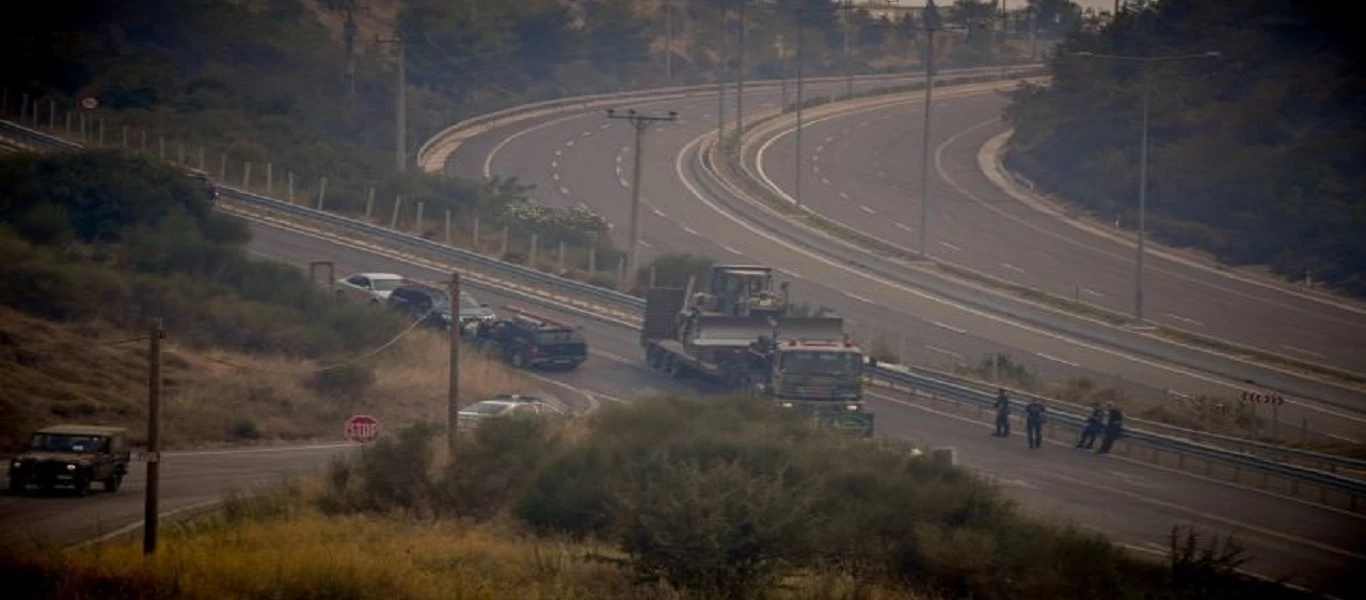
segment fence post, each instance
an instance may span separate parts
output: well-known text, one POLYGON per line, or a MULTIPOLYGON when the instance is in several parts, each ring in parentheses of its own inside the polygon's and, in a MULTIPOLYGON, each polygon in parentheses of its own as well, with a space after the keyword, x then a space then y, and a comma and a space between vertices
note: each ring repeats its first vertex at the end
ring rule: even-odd
POLYGON ((401 194, 396 194, 391 215, 391 219, 389 227, 391 229, 396 229, 402 202, 402 198, 401 194))
POLYGON ((539 243, 538 233, 533 232, 530 238, 529 247, 528 266, 534 269, 537 268, 537 258, 539 243))
POLYGON ((292 203, 294 200, 294 176, 292 171, 287 171, 287 197, 288 201, 292 203))
POLYGON ((54 131, 57 129, 55 100, 50 100, 49 105, 50 111, 49 127, 54 131))
POLYGON ((165 143, 164 136, 158 135, 158 158, 159 162, 165 162, 165 143))
POLYGON ((560 241, 558 245, 557 269, 557 273, 561 274, 565 273, 565 266, 566 262, 565 258, 566 250, 566 245, 564 241, 560 241))
POLYGON ((480 219, 477 214, 473 217, 472 224, 472 248, 477 252, 481 252, 480 233, 480 219))
POLYGON ((104 119, 101 117, 98 121, 98 144, 103 146, 105 142, 105 132, 104 119))
POLYGON ((268 161, 266 164, 266 184, 265 188, 267 197, 273 195, 273 163, 268 161))
POLYGON ((596 274, 597 270, 597 250, 595 246, 589 248, 588 263, 588 269, 590 277, 596 274))
POLYGON ((618 261, 616 277, 617 281, 616 286, 618 290, 621 290, 624 285, 625 279, 625 255, 622 255, 618 261))
POLYGON ((127 148, 129 144, 128 128, 126 125, 121 127, 121 147, 127 148))
POLYGON ((416 205, 415 234, 423 238, 424 228, 424 202, 419 200, 416 205))
POLYGON ((320 177, 320 185, 317 203, 317 210, 323 210, 327 185, 327 176, 320 177))
POLYGON ((177 165, 185 165, 184 154, 184 146, 183 142, 178 141, 176 142, 177 150, 177 165))
POLYGON ((65 117, 65 131, 69 136, 72 132, 72 121, 73 121, 71 112, 64 113, 65 117))
POLYGON ((367 222, 371 219, 373 210, 375 194, 375 188, 371 185, 368 190, 365 208, 365 215, 367 222))
POLYGON ((248 161, 244 163, 242 186, 244 190, 250 190, 250 178, 252 163, 248 161))
POLYGON ((19 117, 19 122, 23 123, 25 118, 27 117, 28 111, 29 102, 27 93, 23 93, 21 96, 21 109, 19 117))
POLYGON ((201 145, 198 149, 198 167, 202 172, 205 168, 205 150, 201 145))
POLYGON ((501 238, 501 246, 499 256, 500 258, 506 256, 508 252, 510 234, 509 227, 505 224, 501 238))
POLYGON ((227 167, 228 165, 226 153, 220 151, 220 170, 219 172, 220 176, 220 180, 226 183, 228 179, 227 172, 227 167))
POLYGON ((655 265, 651 265, 649 271, 649 277, 648 279, 650 287, 655 287, 657 274, 655 265))
POLYGON ((453 245, 452 240, 451 221, 452 217, 450 208, 446 208, 445 211, 444 236, 446 245, 450 246, 453 245))

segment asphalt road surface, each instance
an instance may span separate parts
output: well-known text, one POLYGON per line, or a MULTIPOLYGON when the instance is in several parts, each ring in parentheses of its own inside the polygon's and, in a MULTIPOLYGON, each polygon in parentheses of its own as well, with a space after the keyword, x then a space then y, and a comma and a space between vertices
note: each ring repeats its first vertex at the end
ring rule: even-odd
MULTIPOLYGON (((981 173, 977 159, 979 149, 991 137, 1008 128, 998 117, 1009 101, 998 93, 936 101, 930 147, 932 165, 927 243, 931 255, 1017 283, 1067 297, 1082 294, 1087 302, 1131 315, 1134 307, 1135 252, 1132 246, 1081 231, 1052 216, 1039 213, 1004 193, 981 173)), ((1145 317, 1156 323, 1232 341, 1278 354, 1366 373, 1366 311, 1356 302, 1349 307, 1213 273, 1149 254, 1145 262, 1145 317)), ((808 122, 804 127, 803 201, 815 210, 858 229, 914 248, 918 245, 923 124, 923 100, 808 122)), ((762 170, 783 190, 791 195, 795 167, 795 136, 789 130, 771 143, 763 155, 762 170)))
MULTIPOLYGON (((1237 534, 1255 556, 1249 568, 1270 577, 1292 576, 1292 582, 1346 597, 1362 583, 1366 543, 1362 517, 1158 468, 1116 456, 1103 457, 1055 445, 1031 452, 1019 436, 1004 441, 990 436, 985 425, 886 395, 872 399, 880 434, 908 438, 924 444, 955 446, 960 462, 998 477, 1008 492, 1030 510, 1106 532, 1138 551, 1161 552, 1170 526, 1192 524, 1210 532, 1237 534)), ((168 455, 163 466, 163 509, 172 510, 214 500, 229 490, 316 472, 346 446, 326 446, 310 448, 204 452, 168 455)), ((75 498, 5 497, 0 505, 0 538, 8 544, 39 540, 67 543, 114 530, 141 517, 142 476, 138 468, 119 494, 75 498)), ((635 332, 570 312, 560 312, 558 317, 582 323, 595 354, 578 372, 545 376, 604 403, 659 392, 707 392, 706 387, 668 379, 642 367, 635 332)), ((298 264, 324 259, 336 261, 340 273, 356 270, 395 272, 426 278, 440 277, 440 273, 323 240, 266 227, 256 227, 252 251, 298 264)), ((517 299, 477 288, 474 292, 492 306, 517 299)))
MULTIPOLYGON (((1087 343, 932 298, 904 286, 880 281, 763 236, 705 199, 706 194, 685 179, 690 168, 689 144, 715 127, 715 99, 695 98, 620 106, 648 112, 679 111, 679 122, 655 124, 646 134, 642 187, 641 248, 644 259, 654 253, 685 252, 708 255, 722 262, 750 262, 778 266, 792 281, 796 299, 835 308, 848 319, 857 338, 866 343, 874 333, 884 335, 907 362, 934 365, 977 365, 986 353, 1005 353, 1046 381, 1061 382, 1084 377, 1103 387, 1120 388, 1131 396, 1164 399, 1168 390, 1193 397, 1205 396, 1232 399, 1246 389, 1245 380, 1265 381, 1262 370, 1250 366, 1247 374, 1233 379, 1213 376, 1195 369, 1087 343)), ((616 222, 615 234, 624 236, 630 199, 631 128, 596 111, 562 116, 552 116, 493 129, 457 148, 447 169, 457 174, 478 177, 488 173, 514 177, 537 186, 533 196, 542 203, 557 205, 583 203, 616 222)), ((1309 417, 1311 428, 1334 428, 1333 433, 1346 440, 1361 440, 1366 423, 1359 415, 1329 407, 1309 417)), ((776 110, 777 100, 771 91, 746 95, 749 110, 776 110)), ((1360 393, 1334 390, 1342 403, 1360 402, 1360 393)), ((965 101, 961 96, 943 99, 945 110, 965 101)))

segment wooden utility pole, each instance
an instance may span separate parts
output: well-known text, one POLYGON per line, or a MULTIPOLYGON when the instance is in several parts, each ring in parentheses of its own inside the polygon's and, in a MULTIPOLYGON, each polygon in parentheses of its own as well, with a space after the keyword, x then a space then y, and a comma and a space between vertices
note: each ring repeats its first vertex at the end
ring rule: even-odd
POLYGON ((615 109, 607 109, 607 118, 628 120, 635 129, 633 156, 632 181, 631 189, 632 195, 628 245, 626 257, 629 262, 626 267, 625 280, 626 290, 633 289, 636 279, 638 244, 639 207, 640 203, 643 142, 644 132, 652 123, 662 121, 675 121, 678 115, 677 111, 671 111, 665 116, 639 114, 633 109, 629 109, 623 114, 617 113, 615 109))
POLYGON ((158 528, 160 421, 162 382, 161 369, 161 341, 164 336, 161 319, 153 319, 149 332, 148 416, 147 446, 146 459, 146 478, 143 546, 145 555, 153 555, 156 550, 158 528))
POLYGON ((449 289, 450 316, 449 333, 449 369, 447 418, 448 422, 447 441, 450 460, 454 460, 457 454, 457 443, 459 400, 459 360, 460 338, 459 308, 460 304, 460 284, 458 272, 452 272, 449 289))
MULTIPOLYGON (((396 170, 401 173, 405 171, 407 162, 406 153, 406 67, 405 46, 407 42, 396 28, 393 38, 383 39, 376 37, 376 43, 392 43, 396 45, 397 56, 395 114, 395 130, 396 170)), ((470 10, 474 10, 473 3, 470 10)))

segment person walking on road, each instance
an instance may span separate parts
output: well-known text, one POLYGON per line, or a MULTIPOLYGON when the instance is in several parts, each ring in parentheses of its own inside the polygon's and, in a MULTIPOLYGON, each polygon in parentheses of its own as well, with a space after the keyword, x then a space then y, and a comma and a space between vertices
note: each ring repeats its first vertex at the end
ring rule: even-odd
POLYGON ((1117 406, 1111 408, 1109 412, 1109 419, 1105 427, 1101 446, 1097 451, 1098 454, 1108 454, 1115 440, 1122 436, 1123 430, 1123 424, 1124 416, 1121 409, 1117 406))
POLYGON ((1010 433, 1010 401, 1004 388, 998 388, 998 394, 994 404, 996 411, 996 429, 993 435, 997 437, 1008 437, 1010 433))
POLYGON ((1042 443, 1042 427, 1045 421, 1046 408, 1040 399, 1036 397, 1031 399, 1030 403, 1026 405, 1026 422, 1028 442, 1031 449, 1037 449, 1041 447, 1042 443))
POLYGON ((1086 422, 1081 434, 1081 438, 1076 445, 1077 448, 1088 449, 1092 449, 1096 438, 1103 428, 1105 413, 1104 408, 1098 403, 1093 402, 1091 406, 1092 411, 1086 422))

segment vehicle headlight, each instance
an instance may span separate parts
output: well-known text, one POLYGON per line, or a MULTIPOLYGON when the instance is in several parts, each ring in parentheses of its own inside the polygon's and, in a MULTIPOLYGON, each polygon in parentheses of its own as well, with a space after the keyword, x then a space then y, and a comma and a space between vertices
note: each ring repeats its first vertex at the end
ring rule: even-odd
POLYGON ((861 408, 858 405, 854 404, 848 404, 844 407, 848 411, 857 411, 861 408))
POLYGON ((783 408, 791 408, 793 407, 793 403, 789 402, 783 402, 779 405, 783 408))
POLYGON ((20 468, 24 465, 23 464, 22 462, 18 460, 14 460, 11 464, 11 468, 20 468))
POLYGON ((73 464, 68 464, 67 463, 66 468, 68 471, 72 471, 76 470, 77 466, 73 464))

